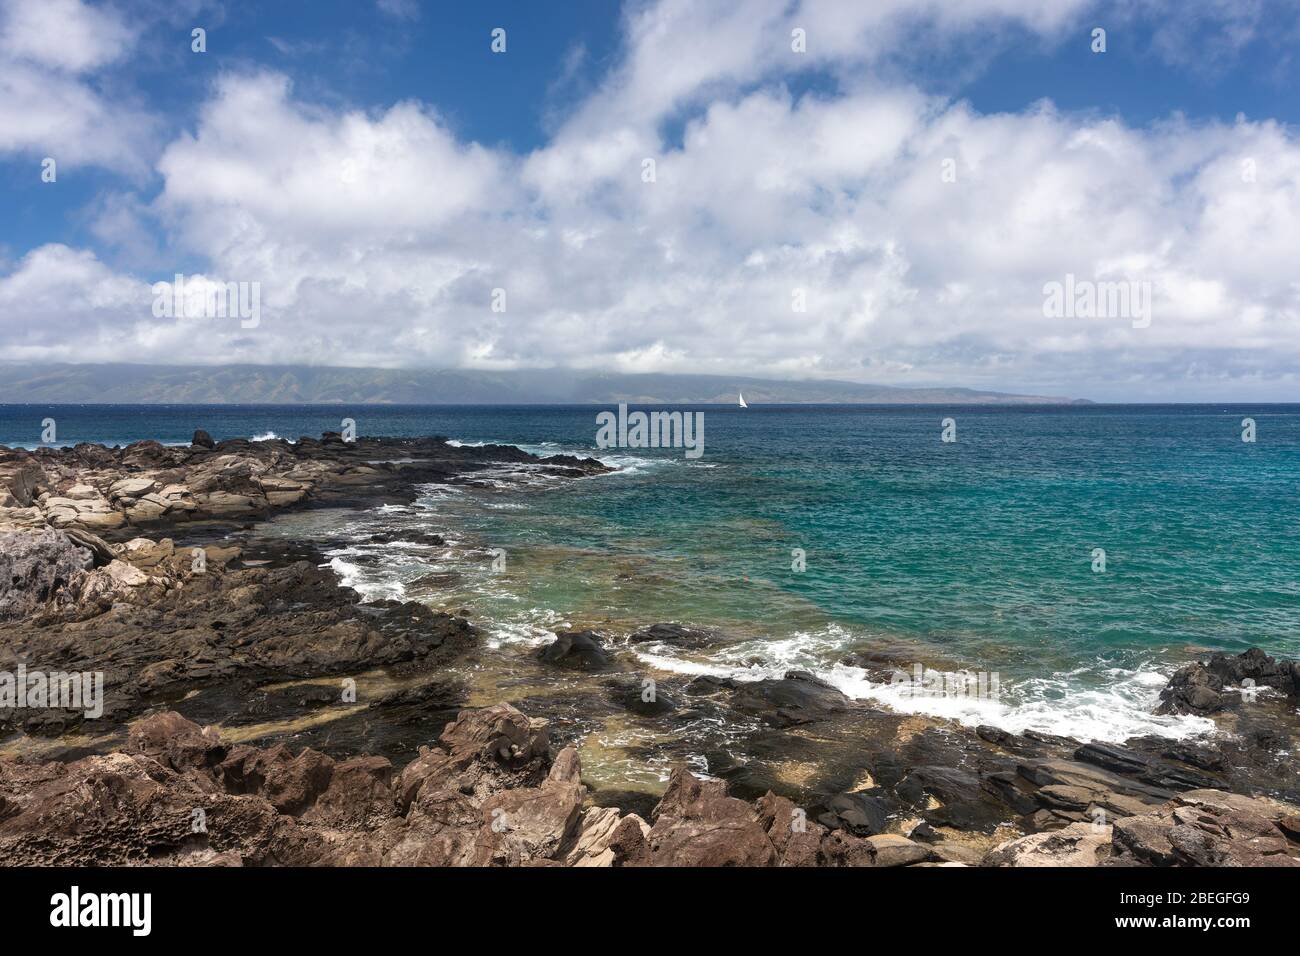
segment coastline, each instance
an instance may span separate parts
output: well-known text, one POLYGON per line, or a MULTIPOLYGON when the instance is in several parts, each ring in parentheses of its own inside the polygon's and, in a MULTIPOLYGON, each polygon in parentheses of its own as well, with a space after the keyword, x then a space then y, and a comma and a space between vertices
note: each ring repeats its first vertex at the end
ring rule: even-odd
MULTIPOLYGON (((15 712, 4 726, 56 744, 54 752, 8 743, 0 751, 0 859, 54 862, 285 862, 285 852, 209 828, 206 843, 161 830, 146 855, 132 842, 115 858, 93 834, 76 833, 48 860, 34 850, 32 820, 85 811, 76 801, 121 779, 138 781, 149 801, 196 792, 262 800, 268 826, 320 844, 297 862, 581 863, 902 865, 1043 863, 1047 834, 1068 834, 1069 860, 1088 863, 1223 863, 1253 854, 1265 863, 1294 862, 1300 852, 1287 827, 1300 791, 1287 757, 1294 747, 1294 687, 1244 707, 1220 695, 1213 718, 1226 732, 1210 741, 1142 738, 1120 747, 895 712, 797 670, 749 681, 656 671, 653 699, 643 699, 646 668, 636 646, 708 647, 718 634, 652 620, 626 634, 563 630, 540 649, 531 681, 513 673, 510 711, 489 679, 494 654, 474 616, 435 611, 410 600, 359 602, 316 546, 261 534, 263 518, 319 509, 409 507, 419 486, 468 482, 490 469, 544 469, 559 481, 603 474, 604 465, 566 455, 541 460, 512 446, 392 439, 209 442, 200 432, 188 449, 144 441, 121 449, 0 450, 0 527, 24 584, 6 602, 4 670, 24 656, 47 667, 103 669, 108 733, 92 733, 65 714, 15 712), (1220 838, 1198 858, 1148 836, 1187 825, 1188 807, 1213 820, 1245 814, 1262 843, 1220 838), (420 830, 410 815, 458 794, 470 801, 415 846, 395 849, 393 830, 420 830), (660 787, 621 788, 603 783, 602 756, 614 762, 640 758, 660 787), (534 833, 491 829, 492 812, 546 806, 534 833), (699 736, 684 746, 683 732, 714 727, 703 784, 680 765, 699 750, 699 736), (355 699, 340 699, 339 680, 355 680, 355 699), (315 747, 292 755, 276 737, 315 747), (1243 804, 1221 793, 1270 795, 1243 804), (220 738, 199 724, 222 724, 220 738)), ((888 655, 859 665, 889 667, 888 655)))

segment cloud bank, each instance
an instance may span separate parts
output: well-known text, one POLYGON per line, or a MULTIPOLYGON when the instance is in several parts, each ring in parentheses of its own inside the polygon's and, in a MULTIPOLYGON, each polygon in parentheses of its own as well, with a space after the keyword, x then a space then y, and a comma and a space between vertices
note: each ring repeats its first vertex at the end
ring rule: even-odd
MULTIPOLYGON (((246 362, 398 367, 540 367, 827 377, 903 385, 945 384, 1110 398, 1295 398, 1300 354, 1300 144, 1293 129, 1266 119, 1192 123, 1176 115, 1142 128, 1107 115, 1064 113, 1047 100, 1022 113, 980 114, 963 100, 935 96, 878 63, 918 35, 937 46, 1016 31, 1047 43, 1087 42, 1089 3, 1055 0, 856 4, 762 0, 717 6, 665 0, 629 10, 622 59, 534 152, 524 154, 459 139, 433 103, 404 100, 370 112, 325 106, 299 96, 290 76, 249 66, 220 74, 192 127, 152 152, 156 192, 114 197, 105 234, 145 232, 177 265, 155 274, 118 273, 91 250, 44 244, 0 269, 0 359, 29 361, 246 362), (261 325, 154 319, 149 286, 197 264, 209 280, 261 283, 261 325), (1126 316, 1063 318, 1044 315, 1044 285, 1072 276, 1085 281, 1150 283, 1151 324, 1139 328, 1126 316), (793 30, 804 30, 806 53, 792 50, 793 30)), ((131 50, 132 32, 106 7, 5 0, 0 59, 0 151, 25 152, 55 144, 70 160, 132 172, 149 155, 132 144, 149 117, 116 112, 95 92, 95 73, 131 50), (63 21, 85 25, 51 45, 42 19, 54 5, 63 21)))

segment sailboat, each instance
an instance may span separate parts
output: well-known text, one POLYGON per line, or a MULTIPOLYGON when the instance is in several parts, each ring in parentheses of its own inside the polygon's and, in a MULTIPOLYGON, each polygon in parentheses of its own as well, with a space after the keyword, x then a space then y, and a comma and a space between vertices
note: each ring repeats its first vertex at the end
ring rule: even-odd
POLYGON ((748 406, 744 399, 743 393, 739 393, 739 406, 743 408, 747 408, 748 406))

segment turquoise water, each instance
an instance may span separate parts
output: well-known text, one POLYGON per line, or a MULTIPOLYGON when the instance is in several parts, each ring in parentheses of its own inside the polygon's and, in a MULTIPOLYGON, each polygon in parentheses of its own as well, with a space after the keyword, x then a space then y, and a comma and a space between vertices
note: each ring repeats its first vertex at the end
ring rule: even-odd
MULTIPOLYGON (((442 553, 387 547, 367 558, 365 546, 338 551, 335 566, 365 593, 422 596, 442 605, 471 604, 504 645, 535 643, 559 623, 620 629, 666 620, 721 627, 735 640, 725 651, 702 657, 652 645, 641 652, 648 665, 681 672, 768 673, 790 665, 811 666, 858 696, 888 696, 841 659, 851 650, 901 643, 929 666, 963 666, 1000 672, 1010 696, 998 705, 1004 724, 1077 731, 1081 721, 1101 737, 1148 730, 1192 732, 1195 722, 1153 721, 1143 716, 1172 666, 1205 648, 1300 655, 1300 586, 1295 504, 1300 475, 1300 406, 869 407, 857 406, 705 406, 705 455, 691 462, 680 449, 595 449, 596 407, 0 407, 0 442, 33 444, 44 416, 56 418, 60 441, 186 440, 196 426, 218 437, 317 434, 352 416, 361 434, 443 434, 464 442, 505 441, 533 451, 591 453, 622 469, 613 475, 577 481, 490 481, 469 490, 430 489, 414 511, 348 516, 357 525, 414 523, 448 531, 453 543, 442 553), (436 591, 416 583, 430 571, 454 576, 436 591), (956 419, 957 442, 941 442, 941 418, 956 419), (1256 420, 1258 441, 1243 443, 1241 420, 1256 420), (491 572, 491 551, 505 551, 505 572, 491 572), (806 552, 806 571, 791 570, 796 547, 806 552), (1092 570, 1097 547, 1106 551, 1106 571, 1092 570)), ((280 523, 286 533, 312 535, 313 515, 280 523)), ((941 704, 965 720, 987 717, 980 705, 941 704)))

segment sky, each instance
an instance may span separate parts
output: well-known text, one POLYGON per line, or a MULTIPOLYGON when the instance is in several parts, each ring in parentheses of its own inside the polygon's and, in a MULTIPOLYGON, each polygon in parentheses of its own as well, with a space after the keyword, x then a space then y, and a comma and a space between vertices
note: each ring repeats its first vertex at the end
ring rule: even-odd
POLYGON ((1116 401, 1300 401, 1300 5, 1293 0, 635 0, 489 0, 285 0, 264 4, 195 0, 0 0, 0 362, 248 363, 479 369, 548 368, 822 378, 907 386, 961 386, 1116 401), (250 310, 231 316, 196 314, 206 291, 231 289, 250 310))

